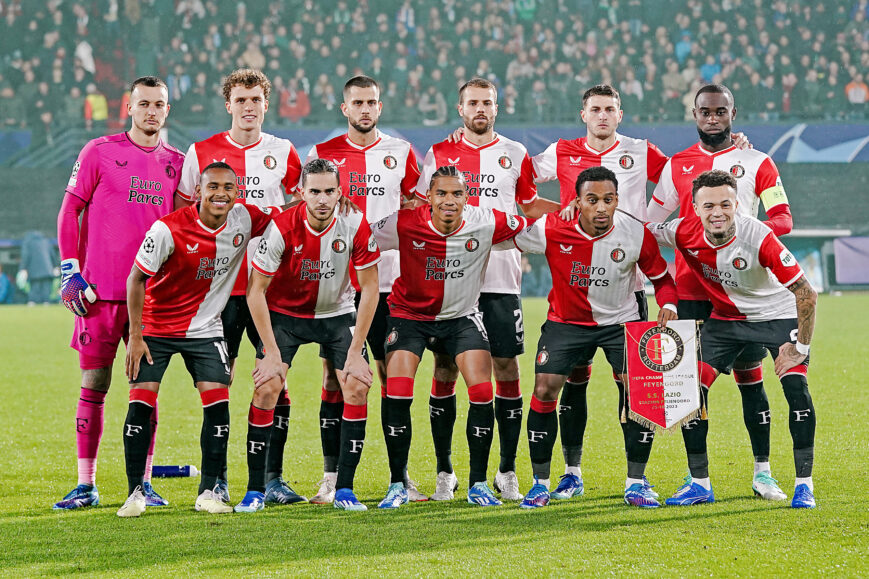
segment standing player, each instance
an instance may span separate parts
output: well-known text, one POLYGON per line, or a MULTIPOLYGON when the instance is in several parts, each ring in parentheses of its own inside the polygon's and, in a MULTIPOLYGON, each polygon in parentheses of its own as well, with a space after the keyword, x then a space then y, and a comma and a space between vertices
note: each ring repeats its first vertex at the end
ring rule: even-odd
MULTIPOLYGON (((165 83, 156 76, 137 78, 132 84, 128 109, 133 124, 128 132, 93 139, 82 150, 74 166, 58 218, 58 238, 62 271, 61 294, 64 305, 77 316, 71 346, 78 351, 82 380, 76 416, 76 434, 78 454, 78 486, 54 505, 54 509, 72 509, 99 504, 99 495, 95 483, 98 450, 103 429, 104 400, 110 386, 113 361, 120 341, 128 336, 125 280, 139 244, 150 226, 157 220, 186 203, 176 194, 184 155, 161 140, 160 132, 169 113, 168 92, 165 83)), ((150 486, 150 468, 157 422, 157 411, 155 406, 143 487, 148 506, 168 505, 150 486)))
MULTIPOLYGON (((513 213, 518 205, 526 216, 536 219, 548 211, 558 211, 559 204, 537 196, 531 159, 523 145, 495 133, 493 128, 498 112, 497 89, 490 81, 474 77, 460 88, 457 109, 465 127, 458 140, 450 139, 434 144, 426 155, 417 190, 418 197, 424 200, 428 185, 438 167, 453 165, 460 171, 468 185, 467 205, 513 213)), ((493 370, 495 379, 495 415, 498 426, 500 445, 500 465, 494 480, 494 487, 505 500, 522 500, 515 469, 516 452, 521 431, 523 402, 520 389, 518 356, 524 351, 524 331, 520 294, 521 272, 519 251, 512 249, 491 254, 485 274, 478 306, 490 341, 493 370)), ((451 443, 456 414, 455 382, 459 372, 454 360, 442 351, 435 350, 435 371, 430 399, 430 418, 438 470, 434 500, 450 500, 458 485, 451 461, 451 443)))
POLYGON ((123 431, 129 497, 117 513, 119 517, 137 517, 145 511, 146 503, 141 491, 150 431, 150 421, 162 378, 172 355, 181 354, 200 394, 203 410, 203 424, 201 432, 202 472, 195 509, 212 513, 232 512, 217 486, 226 455, 229 432, 229 396, 230 370, 220 317, 239 271, 245 263, 247 244, 252 237, 261 235, 270 221, 269 214, 257 208, 235 203, 238 191, 236 175, 229 165, 218 161, 204 168, 195 195, 198 205, 185 208, 157 221, 144 237, 127 281, 129 318, 131 326, 126 362, 126 371, 130 384, 130 401, 123 431))
POLYGON ((365 351, 365 339, 377 305, 379 251, 366 218, 358 212, 345 216, 336 214, 336 207, 342 194, 337 166, 323 158, 307 162, 302 172, 301 191, 303 203, 276 218, 261 240, 254 258, 248 293, 249 308, 262 340, 257 352, 258 362, 254 373, 255 389, 250 409, 247 445, 249 476, 248 489, 243 501, 234 508, 238 512, 253 512, 262 509, 265 489, 265 462, 275 403, 283 387, 284 376, 301 344, 318 343, 326 371, 326 381, 340 384, 344 397, 341 421, 334 507, 347 510, 366 510, 353 493, 353 480, 364 442, 367 417, 367 396, 372 376, 365 351), (355 271, 361 291, 357 317, 350 277, 351 266, 355 271))
MULTIPOLYGON (((677 219, 665 224, 649 226, 660 244, 677 248, 712 302, 712 313, 701 329, 701 389, 706 403, 711 385, 719 373, 729 373, 740 352, 748 348, 765 348, 775 359, 775 370, 780 379, 789 408, 789 427, 792 438, 796 477, 792 508, 811 508, 815 506, 812 477, 816 417, 807 382, 810 344, 814 328, 817 294, 808 282, 796 260, 766 223, 762 223, 739 209, 741 193, 733 171, 712 170, 701 173, 692 183, 693 207, 696 217, 677 219)), ((709 421, 700 419, 683 431, 690 472, 685 483, 666 503, 670 505, 689 505, 714 501, 708 470, 706 443, 709 421)))
MULTIPOLYGON (((381 132, 376 128, 382 109, 379 84, 368 76, 355 76, 347 81, 344 87, 341 109, 348 122, 347 133, 312 147, 306 161, 319 158, 331 160, 339 169, 342 193, 360 208, 369 224, 375 223, 393 213, 410 200, 419 175, 417 160, 410 143, 381 132)), ((320 430, 324 461, 324 473, 317 495, 311 499, 311 503, 324 504, 333 502, 336 487, 337 469, 341 438, 342 390, 334 379, 329 379, 326 372, 323 381, 320 412, 320 430)), ((383 251, 378 267, 379 285, 379 301, 367 338, 369 350, 374 358, 382 389, 382 416, 385 415, 385 385, 386 381, 384 344, 386 336, 387 298, 398 275, 398 255, 396 250, 383 251)), ((421 494, 410 479, 406 478, 405 482, 411 501, 427 500, 427 496, 421 494)), ((357 302, 362 294, 357 293, 357 302)))
MULTIPOLYGON (((238 69, 224 79, 222 91, 227 112, 232 118, 230 129, 190 146, 185 161, 179 190, 187 199, 191 199, 203 168, 213 162, 218 161, 228 163, 238 175, 239 202, 261 207, 285 205, 285 195, 291 194, 299 179, 300 171, 300 160, 294 146, 290 141, 262 132, 264 117, 269 107, 270 81, 262 72, 250 69, 238 69)), ((267 469, 269 481, 266 502, 288 503, 296 502, 301 499, 282 479, 283 450, 286 442, 291 400, 283 393, 276 407, 267 469)), ((248 310, 245 295, 248 271, 242 267, 222 318, 231 366, 233 370, 243 335, 245 331, 255 348, 259 340, 248 310)), ((225 488, 225 472, 221 479, 221 486, 225 488)))
MULTIPOLYGON (((676 290, 654 238, 641 222, 616 209, 619 204, 618 183, 615 174, 605 167, 592 167, 579 174, 576 184, 579 218, 568 223, 551 213, 514 237, 515 246, 523 251, 545 254, 552 274, 553 288, 549 295, 550 308, 538 346, 535 387, 527 427, 532 466, 535 482, 520 507, 534 508, 548 505, 551 455, 558 429, 558 420, 555 413, 559 392, 576 361, 591 359, 599 346, 604 350, 615 374, 619 376, 619 416, 623 413, 626 401, 624 336, 623 323, 640 320, 641 308, 634 295, 638 267, 654 284, 656 300, 661 307, 657 322, 662 326, 676 317, 676 290)), ((622 423, 627 462, 624 500, 628 504, 643 507, 660 507, 645 478, 644 473, 655 433, 627 417, 622 423)))
MULTIPOLYGON (((708 85, 699 89, 695 97, 694 115, 700 142, 672 157, 665 168, 648 208, 649 221, 663 221, 678 207, 680 217, 695 219, 692 201, 692 184, 697 175, 712 169, 725 170, 736 179, 740 214, 757 217, 759 201, 763 201, 768 217, 766 223, 778 237, 792 230, 792 219, 786 195, 775 164, 769 156, 753 149, 738 150, 731 138, 731 124, 737 113, 730 89, 722 85, 708 85)), ((742 398, 744 422, 748 431, 754 456, 753 492, 767 500, 784 500, 788 497, 781 490, 772 476, 769 460, 771 414, 768 399, 763 387, 762 359, 767 355, 763 346, 747 346, 734 363, 734 376, 742 398)), ((676 279, 679 296, 679 316, 683 319, 707 319, 712 309, 705 287, 691 270, 682 254, 676 254, 676 279)), ((694 421, 683 426, 683 436, 697 425, 694 421)))
POLYGON ((376 224, 374 231, 379 245, 385 249, 399 249, 400 273, 389 299, 390 313, 386 346, 388 413, 386 423, 386 442, 391 474, 391 484, 379 508, 396 508, 408 501, 404 478, 411 438, 411 408, 415 374, 426 347, 443 352, 455 359, 467 385, 470 402, 466 429, 470 458, 468 502, 484 506, 501 505, 487 485, 488 457, 493 437, 494 417, 491 358, 488 339, 477 305, 492 245, 511 238, 525 225, 526 219, 497 210, 467 207, 468 189, 462 173, 453 166, 444 166, 433 173, 428 192, 429 205, 400 211, 376 224))

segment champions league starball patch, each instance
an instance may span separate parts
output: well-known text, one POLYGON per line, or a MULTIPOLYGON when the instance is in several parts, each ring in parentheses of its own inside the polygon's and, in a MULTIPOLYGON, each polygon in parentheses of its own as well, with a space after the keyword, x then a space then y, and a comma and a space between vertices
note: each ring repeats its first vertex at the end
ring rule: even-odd
POLYGON ((331 245, 333 252, 338 253, 343 253, 346 249, 347 245, 345 241, 339 238, 334 240, 331 245))
POLYGON ((237 248, 241 246, 244 240, 244 236, 242 233, 238 233, 233 237, 232 242, 233 246, 237 248))
POLYGON ((502 155, 498 160, 499 166, 508 171, 512 166, 512 161, 508 155, 502 155))
POLYGON ((261 238, 257 248, 257 253, 261 255, 265 255, 267 253, 268 245, 268 244, 265 238, 261 238))
POLYGON ((383 162, 384 166, 388 169, 392 170, 396 168, 398 163, 396 158, 390 154, 383 158, 383 162))
POLYGON ((143 243, 143 252, 151 254, 155 249, 155 243, 152 237, 148 236, 145 239, 143 243))
POLYGON ((626 154, 620 157, 619 161, 619 165, 622 169, 627 170, 631 169, 635 163, 634 159, 630 155, 626 154))

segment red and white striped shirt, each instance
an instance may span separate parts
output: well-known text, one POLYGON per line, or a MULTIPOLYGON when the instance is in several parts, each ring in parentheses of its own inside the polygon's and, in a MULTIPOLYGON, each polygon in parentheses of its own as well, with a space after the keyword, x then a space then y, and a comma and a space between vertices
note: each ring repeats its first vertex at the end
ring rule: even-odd
POLYGON ((377 223, 373 230, 379 246, 384 249, 399 249, 401 273, 394 285, 388 301, 391 315, 402 318, 427 321, 453 319, 466 316, 476 311, 484 274, 492 246, 515 236, 528 223, 524 217, 472 206, 464 206, 462 225, 450 234, 442 234, 432 224, 430 206, 421 206, 412 210, 402 210, 377 223))
MULTIPOLYGON (((762 199, 768 216, 784 213, 790 214, 786 195, 776 166, 768 155, 753 149, 740 150, 735 145, 721 151, 713 153, 706 150, 698 143, 672 157, 665 168, 649 204, 648 219, 661 222, 678 207, 679 217, 695 219, 692 194, 693 180, 703 172, 715 169, 726 171, 736 178, 738 207, 739 214, 754 217, 758 214, 759 203, 762 199)), ((676 281, 680 299, 691 300, 709 300, 701 285, 681 256, 676 254, 676 281)), ((789 226, 786 230, 773 230, 781 236, 791 230, 789 226)))
POLYGON ((244 261, 247 244, 251 238, 261 235, 271 220, 269 211, 281 211, 277 208, 262 209, 237 203, 231 209, 224 224, 216 229, 210 229, 199 218, 199 208, 194 205, 174 212, 155 222, 146 235, 135 258, 135 265, 145 274, 152 277, 147 286, 143 312, 143 335, 159 337, 199 338, 224 336, 220 315, 229 298, 232 286, 244 261))
POLYGON ((273 279, 267 291, 266 298, 270 310, 300 318, 326 318, 353 312, 355 291, 351 285, 349 272, 351 263, 357 271, 379 263, 380 253, 367 221, 358 212, 343 216, 335 212, 331 222, 323 231, 317 232, 308 224, 306 204, 302 203, 275 217, 260 241, 251 264, 255 270, 273 279))
POLYGON ((796 318, 797 314, 795 296, 787 288, 804 274, 798 262, 767 225, 752 217, 737 213, 734 219, 736 230, 734 238, 722 246, 714 246, 708 241, 700 219, 676 219, 663 224, 647 224, 650 230, 660 244, 679 249, 688 267, 695 273, 713 306, 712 318, 728 320, 761 321, 796 318))
POLYGON ((567 223, 554 214, 546 215, 518 234, 512 241, 523 252, 545 254, 552 276, 552 289, 549 294, 549 320, 584 326, 613 325, 639 319, 639 308, 634 294, 638 267, 655 285, 657 302, 662 305, 676 302, 676 291, 655 239, 641 222, 621 212, 615 212, 611 229, 598 236, 590 236, 582 229, 577 220, 567 223))
MULTIPOLYGON (((427 200, 425 196, 432 175, 439 167, 450 165, 457 167, 464 175, 468 188, 468 205, 499 210, 508 213, 515 213, 517 204, 522 205, 533 202, 537 198, 537 194, 532 163, 524 145, 497 134, 493 142, 478 147, 463 137, 459 142, 443 141, 432 146, 426 155, 416 192, 421 199, 427 200)), ((483 293, 496 293, 519 294, 521 290, 521 258, 518 251, 511 250, 492 253, 485 275, 482 289, 483 293)))
MULTIPOLYGON (((378 140, 364 148, 352 142, 346 133, 311 148, 305 163, 318 158, 330 160, 338 167, 342 192, 361 209, 369 224, 375 223, 400 209, 403 198, 410 197, 420 175, 416 155, 408 142, 378 131, 378 140)), ((378 268, 380 291, 388 293, 398 275, 398 256, 396 251, 383 251, 378 268)))

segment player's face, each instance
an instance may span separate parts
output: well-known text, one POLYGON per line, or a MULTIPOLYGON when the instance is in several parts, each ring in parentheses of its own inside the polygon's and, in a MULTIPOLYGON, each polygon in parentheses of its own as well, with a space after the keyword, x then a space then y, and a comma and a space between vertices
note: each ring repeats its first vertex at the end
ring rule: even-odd
POLYGON ((333 213, 342 193, 337 176, 331 173, 307 174, 302 191, 302 198, 306 205, 308 217, 312 224, 325 223, 331 220, 333 213))
POLYGON ((498 113, 498 106, 496 102, 496 94, 494 89, 471 86, 465 89, 462 102, 458 106, 458 111, 463 120, 465 128, 481 136, 492 129, 498 113))
POLYGON ((736 110, 731 99, 727 94, 717 93, 702 93, 697 97, 693 111, 700 140, 705 144, 714 146, 722 144, 730 138, 732 121, 736 114, 736 110))
POLYGON ((230 92, 230 98, 226 105, 227 112, 232 115, 232 122, 233 126, 242 130, 249 130, 260 129, 263 123, 265 114, 268 109, 268 102, 265 98, 262 86, 247 88, 241 85, 233 86, 230 92))
POLYGON ((214 168, 206 171, 200 176, 200 182, 196 188, 196 193, 200 200, 200 213, 204 213, 213 219, 219 219, 225 217, 232 207, 237 197, 238 191, 236 176, 232 171, 227 169, 214 168))
POLYGON ((598 139, 606 139, 612 136, 617 129, 622 119, 623 112, 620 108, 619 100, 614 97, 602 95, 594 95, 589 98, 581 112, 581 118, 586 125, 589 133, 598 139))
POLYGON ((362 133, 367 133, 376 127, 382 108, 382 103, 379 99, 378 89, 372 86, 363 88, 354 86, 349 89, 344 101, 341 106, 341 110, 351 126, 356 130, 362 133))
POLYGON ((734 220, 738 203, 735 190, 726 185, 715 187, 702 187, 696 193, 694 201, 694 209, 701 221, 707 236, 712 241, 718 243, 724 243, 732 237, 735 231, 734 220))
POLYGON ((152 87, 137 85, 132 92, 128 106, 128 111, 135 129, 149 136, 156 134, 163 127, 169 112, 168 93, 165 87, 160 86, 152 87))
POLYGON ((581 227, 588 233, 598 235, 605 233, 612 225, 614 213, 618 205, 618 196, 615 184, 611 181, 587 181, 582 184, 578 198, 579 202, 579 218, 581 227))
POLYGON ((463 181, 457 177, 444 176, 436 178, 427 194, 432 211, 433 220, 437 226, 438 222, 449 225, 460 222, 462 218, 463 209, 467 201, 467 190, 463 181))

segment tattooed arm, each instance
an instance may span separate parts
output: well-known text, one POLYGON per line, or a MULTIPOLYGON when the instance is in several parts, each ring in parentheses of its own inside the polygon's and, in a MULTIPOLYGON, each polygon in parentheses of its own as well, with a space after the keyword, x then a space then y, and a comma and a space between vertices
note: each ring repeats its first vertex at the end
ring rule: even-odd
POLYGON ((798 280, 787 288, 795 295, 798 321, 797 342, 800 346, 790 342, 783 344, 779 350, 779 354, 775 361, 775 373, 780 376, 787 371, 803 362, 808 354, 808 347, 812 338, 815 322, 815 313, 817 301, 817 294, 805 276, 801 276, 798 280), (798 350, 804 350, 803 354, 798 350))

